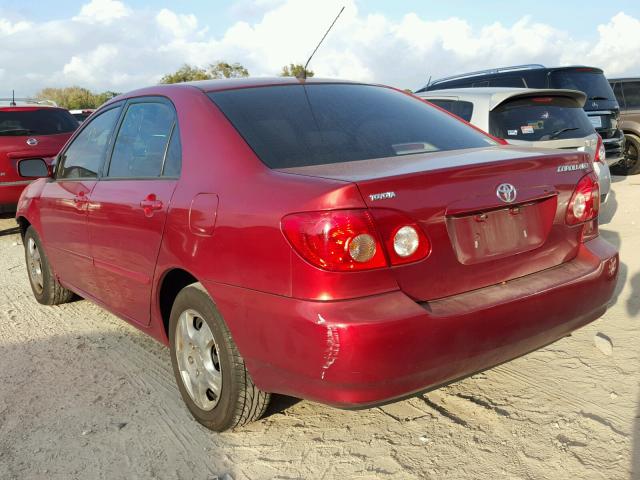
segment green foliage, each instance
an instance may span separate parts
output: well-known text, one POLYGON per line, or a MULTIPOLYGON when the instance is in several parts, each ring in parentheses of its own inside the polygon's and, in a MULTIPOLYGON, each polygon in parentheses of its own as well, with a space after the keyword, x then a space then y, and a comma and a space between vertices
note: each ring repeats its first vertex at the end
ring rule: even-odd
POLYGON ((249 77, 249 72, 245 67, 238 63, 230 64, 224 61, 219 61, 204 68, 185 64, 175 72, 163 76, 159 83, 168 84, 192 81, 213 79, 230 78, 249 77))
MULTIPOLYGON (((294 77, 303 77, 304 71, 305 73, 304 65, 300 64, 295 64, 291 63, 291 64, 283 66, 281 71, 280 76, 287 77, 291 76, 294 77)), ((306 77, 313 77, 315 73, 311 70, 306 70, 306 77)))
POLYGON ((87 89, 76 86, 61 88, 45 88, 36 94, 37 99, 46 99, 55 101, 61 107, 69 109, 87 109, 96 108, 106 101, 119 94, 118 93, 109 91, 100 93, 94 93, 87 89))

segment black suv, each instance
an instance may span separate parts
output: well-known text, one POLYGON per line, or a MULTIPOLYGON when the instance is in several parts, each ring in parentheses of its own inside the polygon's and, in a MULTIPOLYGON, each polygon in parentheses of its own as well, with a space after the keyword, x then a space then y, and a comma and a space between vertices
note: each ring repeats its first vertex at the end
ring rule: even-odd
POLYGON ((609 167, 623 160, 624 142, 624 134, 618 127, 620 108, 612 90, 601 69, 587 66, 576 66, 548 68, 538 64, 530 64, 473 72, 452 76, 429 82, 426 86, 416 91, 415 93, 452 88, 491 87, 545 88, 578 90, 588 95, 584 108, 596 130, 602 138, 606 151, 606 159, 609 167))
POLYGON ((632 175, 636 174, 640 174, 640 160, 639 156, 640 150, 640 78, 621 78, 617 79, 608 79, 620 106, 621 113, 620 122, 620 127, 623 131, 626 139, 624 156, 624 160, 619 163, 614 169, 614 173, 628 174, 632 175))

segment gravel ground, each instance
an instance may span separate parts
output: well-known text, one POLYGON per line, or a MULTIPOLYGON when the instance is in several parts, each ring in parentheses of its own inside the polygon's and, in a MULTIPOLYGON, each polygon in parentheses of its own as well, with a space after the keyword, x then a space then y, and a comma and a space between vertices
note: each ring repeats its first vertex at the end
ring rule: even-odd
POLYGON ((199 426, 184 408, 173 379, 168 350, 112 315, 84 300, 59 307, 42 307, 32 298, 24 265, 22 246, 12 218, 0 219, 0 479, 213 479, 217 477, 261 479, 481 478, 502 479, 640 479, 640 375, 640 232, 638 215, 640 177, 616 178, 612 197, 602 213, 601 235, 621 249, 621 269, 616 302, 603 318, 551 346, 520 359, 429 394, 380 408, 356 412, 341 411, 309 402, 278 397, 268 417, 231 433, 214 434, 199 426))

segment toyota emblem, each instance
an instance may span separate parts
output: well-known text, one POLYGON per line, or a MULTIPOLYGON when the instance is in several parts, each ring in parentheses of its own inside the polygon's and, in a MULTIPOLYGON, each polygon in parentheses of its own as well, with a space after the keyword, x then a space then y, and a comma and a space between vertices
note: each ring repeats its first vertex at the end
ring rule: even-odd
POLYGON ((38 145, 38 141, 36 138, 30 137, 32 138, 28 138, 26 142, 29 146, 34 146, 38 145))
POLYGON ((498 186, 496 191, 497 197, 501 200, 506 203, 511 203, 516 200, 517 193, 516 188, 511 184, 507 183, 503 183, 498 186))

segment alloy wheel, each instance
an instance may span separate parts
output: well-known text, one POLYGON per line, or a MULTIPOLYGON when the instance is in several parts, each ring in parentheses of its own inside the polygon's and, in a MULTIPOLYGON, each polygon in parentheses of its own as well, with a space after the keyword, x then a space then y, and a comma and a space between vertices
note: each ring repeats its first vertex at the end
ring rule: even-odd
POLYGON ((27 266, 31 282, 38 294, 42 293, 44 286, 44 280, 42 268, 42 260, 40 252, 34 238, 28 238, 27 247, 27 266))

